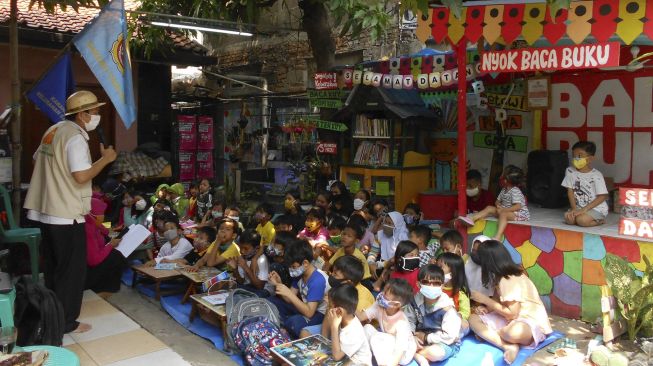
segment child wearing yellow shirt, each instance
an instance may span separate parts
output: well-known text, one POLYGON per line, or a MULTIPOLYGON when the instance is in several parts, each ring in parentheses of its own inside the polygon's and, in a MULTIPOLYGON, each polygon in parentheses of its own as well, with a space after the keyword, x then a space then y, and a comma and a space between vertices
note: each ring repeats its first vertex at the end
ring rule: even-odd
POLYGON ((265 247, 269 245, 274 242, 275 228, 271 220, 274 215, 274 210, 271 204, 267 203, 262 203, 256 208, 255 219, 258 223, 256 228, 256 232, 261 236, 261 246, 265 247))

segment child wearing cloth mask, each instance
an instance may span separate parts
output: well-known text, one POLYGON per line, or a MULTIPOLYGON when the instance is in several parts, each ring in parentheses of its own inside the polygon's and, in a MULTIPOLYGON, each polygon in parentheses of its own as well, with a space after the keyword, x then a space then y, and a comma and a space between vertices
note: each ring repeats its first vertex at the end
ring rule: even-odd
POLYGON ((215 226, 225 216, 224 209, 224 203, 217 201, 213 201, 211 207, 205 212, 201 222, 198 226, 202 227, 203 226, 215 226))
MULTIPOLYGON (((389 276, 391 278, 397 278, 406 280, 410 284, 415 294, 420 290, 417 284, 418 280, 418 270, 420 265, 419 250, 416 244, 408 240, 404 240, 399 243, 395 252, 393 269, 389 276)), ((386 276, 382 276, 382 279, 377 281, 375 284, 375 289, 381 289, 381 281, 384 280, 386 276)), ((386 273, 391 270, 387 268, 386 273)))
POLYGON ((194 219, 198 222, 205 222, 207 213, 212 209, 213 205, 213 197, 211 193, 211 182, 205 178, 200 180, 198 187, 199 192, 196 201, 196 214, 194 219))
POLYGON ((304 227, 304 224, 306 217, 305 213, 300 204, 300 193, 296 191, 288 191, 285 196, 284 205, 284 214, 292 226, 294 231, 297 232, 304 227))
POLYGON ((128 227, 137 222, 136 221, 132 213, 133 206, 135 202, 131 192, 123 192, 122 206, 120 210, 117 227, 113 230, 119 231, 126 227, 128 227))
POLYGON ((562 186, 567 188, 567 192, 570 208, 565 214, 565 223, 585 227, 590 227, 600 225, 604 223, 608 213, 608 206, 606 202, 608 197, 608 193, 604 178, 601 172, 591 166, 596 150, 596 146, 593 142, 587 141, 580 141, 573 145, 572 150, 573 158, 572 163, 573 167, 567 168, 562 186))
POLYGON ((141 193, 136 193, 133 197, 132 215, 134 218, 134 223, 142 225, 148 229, 152 223, 152 215, 153 213, 144 197, 141 193))
POLYGON ((322 257, 330 257, 332 253, 328 243, 330 237, 327 229, 324 225, 326 218, 326 214, 323 208, 317 207, 312 207, 307 213, 305 225, 305 228, 299 233, 298 238, 307 240, 314 249, 316 264, 321 269, 326 260, 322 257))
POLYGON ((329 235, 329 240, 327 241, 329 245, 333 250, 337 250, 341 245, 341 234, 344 229, 346 224, 346 220, 340 216, 333 216, 329 221, 327 228, 329 235))
POLYGON ((291 286, 291 279, 289 273, 288 268, 285 264, 284 255, 285 255, 285 251, 290 245, 298 240, 292 232, 280 231, 276 233, 273 245, 269 246, 265 249, 269 265, 270 263, 270 272, 276 272, 279 276, 282 282, 287 286, 291 286))
POLYGON ((161 248, 157 256, 154 260, 148 262, 146 265, 153 266, 159 263, 173 263, 178 259, 184 258, 189 252, 193 250, 193 246, 187 239, 183 237, 183 231, 177 218, 175 217, 166 219, 164 236, 167 241, 161 248))
POLYGON ((458 216, 461 221, 471 226, 478 220, 491 216, 498 217, 498 223, 497 232, 493 238, 500 241, 508 221, 527 221, 531 218, 527 205, 526 199, 520 187, 524 184, 524 174, 521 169, 513 165, 509 165, 505 168, 500 180, 500 185, 502 189, 498 196, 494 206, 489 206, 479 212, 466 216, 458 216))
POLYGON ((429 264, 419 269, 419 293, 415 295, 413 307, 416 317, 415 330, 415 340, 417 344, 417 352, 414 357, 420 366, 429 366, 430 362, 443 361, 455 355, 459 349, 461 326, 461 319, 456 311, 453 301, 442 291, 442 286, 445 281, 443 270, 435 264, 429 264))
POLYGON ((414 203, 408 203, 404 209, 404 219, 406 223, 409 228, 413 227, 419 224, 420 219, 421 221, 422 214, 421 210, 418 204, 414 203))
POLYGON ((274 291, 274 285, 268 284, 269 272, 269 266, 267 258, 263 253, 260 245, 261 239, 259 234, 251 230, 246 230, 239 238, 239 245, 241 256, 230 258, 227 262, 229 266, 233 271, 234 277, 240 288, 244 288, 260 297, 266 297, 270 296, 270 291, 274 291))
POLYGON ((256 232, 260 235, 261 239, 260 245, 267 246, 271 244, 274 240, 275 232, 275 228, 271 221, 271 220, 274 215, 274 210, 271 204, 267 203, 262 203, 256 208, 255 219, 259 223, 256 227, 256 232))
POLYGON ((404 240, 408 240, 408 231, 403 217, 399 212, 393 211, 386 215, 381 214, 382 221, 381 228, 376 234, 379 245, 372 246, 368 255, 368 261, 373 278, 383 271, 383 269, 388 268, 393 263, 389 261, 395 256, 395 251, 399 243, 404 240))
POLYGON ((380 331, 370 324, 364 326, 365 333, 378 366, 388 366, 407 365, 413 361, 417 346, 411 330, 411 325, 401 308, 413 301, 413 289, 404 279, 390 279, 386 284, 383 291, 377 297, 376 304, 362 312, 357 312, 358 319, 362 322, 376 320, 380 327, 380 331))
POLYGON ((437 260, 437 265, 444 271, 444 279, 442 288, 443 292, 449 296, 454 301, 455 309, 461 317, 462 321, 462 329, 464 335, 469 331, 469 325, 468 321, 470 314, 470 292, 465 274, 464 262, 461 256, 451 253, 442 253, 437 260))

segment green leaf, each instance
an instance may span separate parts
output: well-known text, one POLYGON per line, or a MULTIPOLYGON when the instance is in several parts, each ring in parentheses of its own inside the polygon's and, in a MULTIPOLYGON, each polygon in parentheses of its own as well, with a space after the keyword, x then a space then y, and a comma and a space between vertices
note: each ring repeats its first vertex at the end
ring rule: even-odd
POLYGON ((367 11, 362 9, 355 12, 354 17, 355 19, 359 19, 365 17, 367 11))

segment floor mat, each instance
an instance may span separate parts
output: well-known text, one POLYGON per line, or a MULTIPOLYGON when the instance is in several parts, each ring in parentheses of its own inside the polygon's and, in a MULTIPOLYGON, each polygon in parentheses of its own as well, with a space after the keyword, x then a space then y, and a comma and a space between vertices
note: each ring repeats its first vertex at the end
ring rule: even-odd
MULTIPOLYGON (((161 298, 161 304, 165 311, 180 324, 193 333, 211 341, 217 349, 224 350, 224 341, 221 329, 206 322, 198 316, 190 323, 189 316, 191 309, 191 305, 190 301, 184 304, 181 304, 182 295, 173 295, 171 296, 165 296, 161 298)), ((244 365, 242 357, 238 355, 231 355, 230 358, 240 365, 244 365)))
MULTIPOLYGON (((503 351, 485 342, 481 342, 476 339, 474 335, 469 335, 464 338, 459 351, 456 355, 443 362, 432 362, 431 365, 436 366, 452 366, 475 365, 480 365, 488 352, 493 361, 495 366, 509 365, 503 359, 503 351)), ((522 348, 519 353, 516 359, 510 366, 520 366, 537 351, 547 346, 557 340, 564 336, 558 332, 554 332, 538 345, 537 349, 528 349, 522 348)), ((417 362, 413 361, 408 366, 418 366, 417 362)))

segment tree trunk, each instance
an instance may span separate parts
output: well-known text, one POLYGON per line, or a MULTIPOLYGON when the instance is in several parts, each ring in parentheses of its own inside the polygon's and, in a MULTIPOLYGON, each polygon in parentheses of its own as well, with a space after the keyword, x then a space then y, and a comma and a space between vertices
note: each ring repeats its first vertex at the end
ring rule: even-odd
POLYGON ((303 12, 302 22, 304 29, 307 33, 313 56, 317 66, 317 71, 327 71, 335 66, 335 57, 336 47, 332 32, 331 26, 329 22, 328 11, 323 2, 316 0, 300 0, 298 5, 303 12))
MULTIPOLYGON (((13 197, 12 201, 14 218, 18 224, 20 219, 21 181, 21 128, 21 109, 20 80, 19 57, 18 30, 17 26, 18 18, 18 11, 17 0, 11 0, 10 9, 10 35, 9 39, 10 45, 11 75, 12 99, 12 123, 11 128, 12 150, 12 173, 13 197)), ((6 211, 11 208, 5 207, 6 211)))

